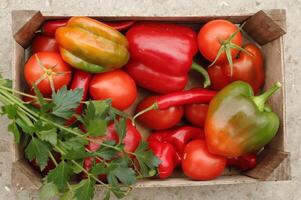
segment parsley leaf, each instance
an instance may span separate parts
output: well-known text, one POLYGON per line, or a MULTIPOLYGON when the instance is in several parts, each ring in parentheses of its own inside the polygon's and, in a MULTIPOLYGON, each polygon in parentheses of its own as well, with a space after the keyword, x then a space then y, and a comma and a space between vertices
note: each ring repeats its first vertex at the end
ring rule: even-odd
POLYGON ((32 137, 32 138, 25 150, 25 155, 31 162, 34 158, 42 171, 46 166, 48 161, 48 153, 50 150, 48 144, 34 137, 32 137))
POLYGON ((52 199, 58 195, 59 193, 58 189, 56 185, 52 183, 47 183, 43 185, 40 189, 39 194, 40 200, 48 200, 52 199))
POLYGON ((118 180, 120 180, 123 184, 127 185, 131 185, 135 183, 136 182, 136 178, 134 170, 131 168, 120 166, 119 166, 114 169, 109 171, 108 176, 108 182, 113 185, 117 185, 118 184, 118 180))
POLYGON ((15 119, 17 115, 17 105, 15 104, 10 104, 12 105, 8 105, 2 106, 2 114, 6 114, 9 119, 15 119))
POLYGON ((12 132, 14 136, 15 142, 18 144, 20 141, 21 134, 15 121, 12 122, 12 123, 8 125, 8 131, 12 132))
POLYGON ((68 119, 73 115, 75 110, 79 105, 81 101, 83 93, 83 89, 82 88, 78 88, 74 90, 67 90, 67 87, 65 86, 55 93, 53 93, 52 96, 53 101, 54 105, 52 112, 53 115, 66 119, 68 119))
POLYGON ((121 118, 118 122, 116 119, 114 123, 115 129, 119 137, 119 144, 121 144, 126 134, 127 127, 126 123, 126 119, 125 118, 121 118))
POLYGON ((94 185, 95 183, 89 179, 84 179, 86 180, 82 180, 78 185, 79 185, 75 191, 75 196, 77 200, 91 200, 93 198, 94 194, 94 185))
POLYGON ((60 191, 64 191, 64 190, 66 187, 72 173, 72 170, 71 165, 64 161, 61 161, 56 168, 50 171, 47 176, 47 182, 52 182, 57 186, 60 191))

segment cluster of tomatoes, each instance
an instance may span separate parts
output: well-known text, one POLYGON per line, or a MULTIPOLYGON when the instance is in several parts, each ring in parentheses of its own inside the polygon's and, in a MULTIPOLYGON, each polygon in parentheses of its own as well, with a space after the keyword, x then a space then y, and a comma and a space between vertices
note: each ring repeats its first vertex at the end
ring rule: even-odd
MULTIPOLYGON (((24 69, 24 77, 29 86, 36 84, 38 88, 45 97, 51 97, 52 92, 57 90, 66 85, 71 89, 82 88, 84 92, 83 100, 87 100, 89 97, 95 100, 112 99, 112 106, 120 110, 124 110, 132 106, 136 99, 138 93, 135 81, 126 71, 119 69, 103 73, 93 74, 76 69, 74 69, 63 60, 59 52, 59 47, 57 42, 54 37, 56 28, 66 25, 66 20, 47 21, 43 26, 43 32, 37 34, 33 40, 31 48, 33 54, 26 63, 24 69)), ((241 80, 249 83, 257 93, 264 81, 263 58, 259 49, 253 44, 248 44, 242 47, 242 36, 237 27, 230 22, 223 20, 213 20, 202 27, 199 32, 196 43, 198 44, 199 51, 204 58, 213 63, 207 70, 211 80, 211 88, 215 90, 219 90, 235 80, 241 80), (231 62, 228 61, 230 56, 231 62)), ((200 180, 213 179, 222 173, 227 164, 239 167, 244 170, 252 168, 256 165, 256 155, 248 155, 244 157, 228 159, 224 157, 212 154, 208 151, 202 135, 182 141, 181 155, 178 154, 177 148, 169 147, 165 147, 158 150, 158 146, 150 145, 154 152, 162 161, 158 170, 159 177, 166 178, 171 175, 172 171, 180 162, 172 160, 174 166, 166 167, 166 166, 173 155, 168 157, 168 154, 173 154, 179 157, 184 174, 193 179, 200 180), (166 169, 170 171, 164 176, 166 169)), ((140 123, 147 128, 156 131, 173 131, 178 128, 176 125, 181 122, 184 117, 189 124, 197 127, 199 131, 204 128, 208 108, 208 104, 190 104, 183 106, 175 106, 161 110, 152 110, 145 113, 137 118, 140 123)), ((124 140, 126 150, 131 151, 135 151, 141 140, 141 135, 129 119, 127 122, 127 134, 124 140)), ((136 108, 136 113, 147 108, 155 102, 158 95, 156 94, 145 98, 140 102, 136 108)), ((111 124, 108 128, 106 137, 98 138, 99 141, 110 140, 118 141, 118 137, 114 129, 114 124, 111 124)), ((89 170, 92 164, 92 159, 85 159, 84 164, 85 168, 89 170)), ((98 149, 100 145, 90 143, 87 148, 92 151, 98 149)), ((176 147, 177 143, 163 141, 164 144, 169 143, 176 147)), ((181 132, 174 141, 181 141, 181 132)), ((81 114, 82 108, 81 106, 77 109, 77 113, 81 114)), ((76 119, 70 119, 68 124, 70 124, 76 119)), ((33 100, 26 98, 27 101, 33 100)))

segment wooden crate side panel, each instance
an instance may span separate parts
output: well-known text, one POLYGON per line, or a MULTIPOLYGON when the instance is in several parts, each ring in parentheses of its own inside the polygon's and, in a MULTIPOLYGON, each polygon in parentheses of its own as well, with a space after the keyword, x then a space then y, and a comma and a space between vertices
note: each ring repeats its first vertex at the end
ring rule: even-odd
POLYGON ((267 14, 265 11, 260 11, 258 12, 247 20, 245 25, 243 28, 258 44, 263 45, 268 43, 278 38, 286 33, 286 31, 283 26, 283 23, 279 23, 280 19, 285 21, 285 11, 283 10, 273 10, 275 11, 271 11, 272 15, 267 14), (275 16, 277 20, 273 20, 272 16, 275 16))
POLYGON ((290 166, 288 162, 289 160, 289 153, 283 152, 278 150, 270 149, 265 149, 260 155, 258 159, 258 163, 256 167, 252 170, 245 172, 244 174, 250 177, 255 178, 261 180, 290 180, 291 176, 290 175, 290 166))
POLYGON ((30 11, 12 11, 12 31, 15 41, 20 44, 23 48, 27 48, 30 44, 31 41, 34 36, 35 33, 39 28, 42 24, 44 22, 44 18, 41 13, 42 12, 36 11, 32 11, 28 10, 30 11))
POLYGON ((264 90, 266 90, 272 86, 275 82, 279 81, 282 85, 281 89, 272 95, 267 104, 270 105, 275 113, 279 116, 280 120, 280 126, 277 134, 269 144, 269 148, 276 149, 282 151, 286 151, 285 144, 286 140, 285 135, 286 131, 286 123, 285 110, 286 105, 285 86, 285 81, 283 55, 283 42, 281 37, 261 47, 265 58, 265 68, 266 76, 264 90))

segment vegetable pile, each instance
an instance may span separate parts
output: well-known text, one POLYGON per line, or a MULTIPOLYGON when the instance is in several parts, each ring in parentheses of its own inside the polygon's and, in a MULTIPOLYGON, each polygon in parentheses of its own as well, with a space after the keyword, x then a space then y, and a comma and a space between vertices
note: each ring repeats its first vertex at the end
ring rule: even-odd
POLYGON ((187 26, 169 23, 128 21, 112 23, 105 23, 86 17, 73 17, 69 19, 46 21, 32 41, 31 54, 24 67, 24 78, 27 84, 27 93, 12 89, 11 81, 0 77, 0 100, 2 104, 1 114, 7 116, 11 122, 7 129, 14 134, 15 140, 24 150, 25 157, 33 167, 43 175, 43 185, 40 191, 40 199, 48 199, 52 198, 86 200, 94 198, 94 185, 101 184, 104 191, 103 199, 109 200, 111 195, 121 198, 128 194, 137 180, 152 177, 162 179, 170 178, 176 168, 181 169, 189 179, 202 181, 214 179, 221 175, 226 167, 235 167, 242 171, 253 169, 256 165, 257 156, 276 134, 279 127, 279 118, 266 103, 270 96, 282 86, 278 82, 265 92, 260 92, 265 80, 263 56, 259 48, 254 44, 242 45, 243 36, 239 27, 226 20, 213 20, 202 26, 198 32, 187 26), (190 71, 197 71, 198 88, 187 87, 190 81, 190 71), (146 141, 142 141, 142 131, 136 127, 137 122, 151 132, 146 141), (138 93, 149 94, 143 100, 137 100, 138 93), (135 109, 134 115, 126 111, 135 109))

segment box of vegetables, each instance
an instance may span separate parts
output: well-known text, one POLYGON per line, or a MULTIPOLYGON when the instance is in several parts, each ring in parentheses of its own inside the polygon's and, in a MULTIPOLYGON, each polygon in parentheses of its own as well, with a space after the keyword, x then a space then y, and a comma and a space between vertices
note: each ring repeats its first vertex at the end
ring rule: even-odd
POLYGON ((9 118, 8 130, 15 136, 12 182, 15 188, 40 188, 40 199, 92 199, 96 190, 103 190, 103 200, 114 196, 121 198, 127 195, 133 187, 169 187, 245 183, 276 180, 290 180, 290 164, 285 142, 285 88, 282 37, 285 33, 285 10, 268 10, 255 13, 229 16, 129 16, 118 17, 98 16, 55 16, 37 11, 12 11, 12 28, 14 36, 14 49, 12 61, 13 75, 11 80, 0 78, 0 100, 2 104, 2 114, 9 118))

